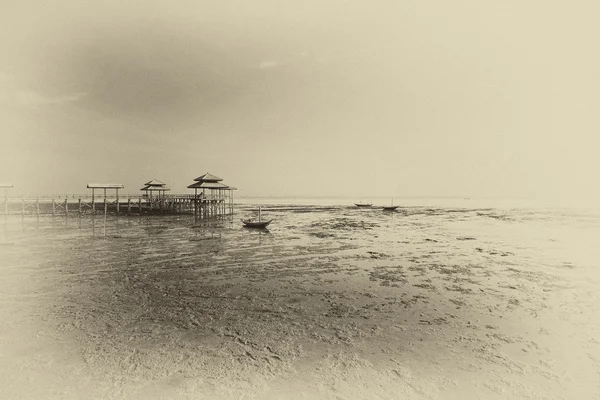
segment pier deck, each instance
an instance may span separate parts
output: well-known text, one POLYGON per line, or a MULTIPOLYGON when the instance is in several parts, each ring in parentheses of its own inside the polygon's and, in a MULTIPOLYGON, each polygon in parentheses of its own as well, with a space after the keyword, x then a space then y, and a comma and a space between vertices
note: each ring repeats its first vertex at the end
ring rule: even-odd
POLYGON ((100 196, 87 194, 69 194, 65 195, 45 194, 30 194, 28 195, 15 195, 5 197, 0 211, 5 215, 83 215, 93 213, 102 213, 106 211, 112 213, 138 214, 159 213, 170 213, 177 214, 181 213, 194 214, 203 218, 233 214, 233 197, 214 195, 173 194, 156 196, 125 194, 100 196))

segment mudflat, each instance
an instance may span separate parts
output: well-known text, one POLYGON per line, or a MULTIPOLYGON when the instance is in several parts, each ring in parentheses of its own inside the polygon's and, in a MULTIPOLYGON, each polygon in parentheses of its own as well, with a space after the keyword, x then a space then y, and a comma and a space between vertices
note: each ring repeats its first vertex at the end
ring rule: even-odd
POLYGON ((600 251, 596 243, 600 235, 600 214, 589 211, 557 209, 488 209, 401 207, 394 213, 350 207, 272 206, 262 211, 276 221, 266 230, 245 229, 238 220, 245 208, 231 218, 206 222, 183 216, 108 218, 105 231, 101 219, 62 217, 36 219, 11 217, 0 228, 0 397, 7 399, 552 399, 600 399, 600 251))

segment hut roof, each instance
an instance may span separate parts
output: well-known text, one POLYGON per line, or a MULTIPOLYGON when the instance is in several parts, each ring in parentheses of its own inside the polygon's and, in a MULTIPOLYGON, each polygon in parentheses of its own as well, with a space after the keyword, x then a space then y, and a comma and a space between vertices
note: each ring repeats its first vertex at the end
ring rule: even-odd
POLYGON ((197 182, 192 184, 188 186, 188 188, 201 189, 229 189, 230 187, 224 184, 217 182, 212 182, 204 181, 202 182, 197 182))
POLYGON ((153 186, 162 186, 166 185, 166 184, 158 180, 154 179, 148 182, 144 183, 144 185, 153 186))
POLYGON ((211 174, 207 172, 207 173, 195 179, 194 180, 194 181, 199 182, 218 182, 223 180, 223 179, 211 174))
POLYGON ((147 185, 139 190, 144 191, 168 191, 171 189, 164 186, 155 186, 147 185))
POLYGON ((88 185, 87 183, 87 188, 91 188, 96 189, 94 188, 107 189, 121 189, 125 187, 121 184, 103 183, 89 183, 88 185))

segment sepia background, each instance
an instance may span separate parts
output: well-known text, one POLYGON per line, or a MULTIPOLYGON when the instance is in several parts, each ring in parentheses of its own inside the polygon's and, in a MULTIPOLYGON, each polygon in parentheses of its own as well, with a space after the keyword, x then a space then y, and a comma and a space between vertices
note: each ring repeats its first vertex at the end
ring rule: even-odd
POLYGON ((0 97, 2 148, 0 169, 3 179, 24 192, 81 191, 87 182, 120 182, 129 190, 154 177, 182 190, 191 178, 210 170, 240 188, 240 195, 281 196, 476 196, 552 198, 561 202, 597 199, 598 105, 600 57, 596 49, 598 4, 593 1, 388 1, 287 1, 273 0, 237 1, 65 1, 56 2, 26 1, 3 3, 0 19, 4 33, 0 39, 0 97))
POLYGON ((600 85, 598 1, 377 0, 121 1, 2 1, 0 12, 0 187, 13 186, 0 193, 0 399, 208 399, 381 399, 590 400, 600 398, 600 277, 598 273, 600 216, 598 113, 600 85), (231 198, 203 197, 203 213, 186 185, 209 171, 239 189, 229 207, 218 208, 231 198), (118 206, 98 188, 93 201, 85 185, 92 182, 124 184, 118 206), (167 184, 173 197, 144 197, 138 187, 154 178, 167 184), (273 220, 266 230, 245 229, 240 219, 273 220), (187 212, 166 201, 178 198, 188 206, 187 212), (381 210, 393 202, 397 211, 381 210))

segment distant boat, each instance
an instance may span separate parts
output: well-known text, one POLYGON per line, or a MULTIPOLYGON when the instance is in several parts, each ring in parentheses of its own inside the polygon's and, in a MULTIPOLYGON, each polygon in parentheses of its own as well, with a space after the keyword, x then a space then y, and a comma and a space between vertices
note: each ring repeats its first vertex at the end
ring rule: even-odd
POLYGON ((364 208, 371 207, 372 205, 372 203, 356 203, 354 204, 358 207, 364 208))
POLYGON ((241 220, 246 227, 251 228, 257 228, 261 229, 262 228, 266 228, 273 220, 273 219, 266 221, 262 221, 261 216, 261 208, 259 205, 259 216, 258 221, 252 220, 254 219, 246 219, 248 220, 241 219, 241 220))
POLYGON ((394 206, 393 203, 393 198, 390 206, 384 206, 381 208, 385 211, 392 211, 396 210, 399 206, 394 206))

